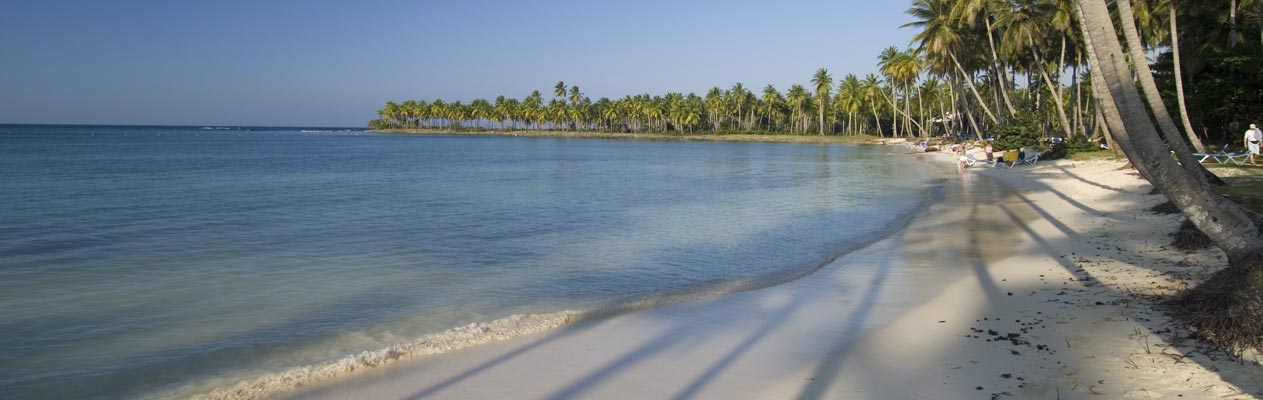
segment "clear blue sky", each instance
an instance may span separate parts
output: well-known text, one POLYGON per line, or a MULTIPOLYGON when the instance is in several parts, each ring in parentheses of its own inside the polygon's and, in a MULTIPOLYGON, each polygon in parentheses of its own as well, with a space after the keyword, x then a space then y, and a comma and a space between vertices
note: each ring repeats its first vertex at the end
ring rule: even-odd
POLYGON ((792 83, 806 84, 817 67, 827 67, 834 76, 875 72, 876 55, 888 45, 907 46, 914 30, 901 28, 911 1, 832 0, 732 1, 705 0, 567 1, 300 1, 296 0, 10 1, 0 15, 0 123, 363 126, 385 101, 415 98, 465 101, 502 95, 521 98, 535 89, 547 94, 558 79, 578 86, 591 98, 674 91, 703 93, 712 86, 727 88, 738 81, 755 91, 770 83, 784 92, 792 83))

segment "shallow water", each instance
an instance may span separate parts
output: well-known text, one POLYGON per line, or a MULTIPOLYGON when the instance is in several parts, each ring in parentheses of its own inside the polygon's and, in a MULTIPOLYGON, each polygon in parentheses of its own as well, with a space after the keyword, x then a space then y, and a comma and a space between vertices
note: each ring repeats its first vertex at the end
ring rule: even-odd
POLYGON ((245 377, 375 349, 467 323, 521 314, 591 307, 710 287, 717 282, 784 277, 810 270, 845 250, 875 240, 927 199, 923 166, 890 155, 886 149, 838 145, 590 140, 556 138, 395 136, 288 129, 224 130, 170 127, 0 126, 0 244, 0 389, 11 398, 111 398, 161 393, 216 378, 245 377))

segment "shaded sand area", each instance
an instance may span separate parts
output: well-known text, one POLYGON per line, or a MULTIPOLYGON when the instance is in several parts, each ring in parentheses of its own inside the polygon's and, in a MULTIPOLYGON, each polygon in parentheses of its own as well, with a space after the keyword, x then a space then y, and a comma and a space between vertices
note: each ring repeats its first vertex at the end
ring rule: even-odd
POLYGON ((1188 254, 1165 248, 1180 217, 1148 213, 1147 208, 1163 200, 1149 193, 1150 186, 1116 161, 1073 162, 1061 161, 1020 169, 926 170, 944 177, 942 197, 903 230, 875 244, 842 257, 812 275, 778 286, 613 316, 453 352, 402 361, 391 366, 358 372, 335 382, 288 394, 289 398, 316 399, 875 399, 1254 398, 1263 395, 1263 370, 1254 359, 1241 361, 1199 346, 1151 307, 1148 296, 1165 294, 1203 278, 1224 262, 1217 250, 1188 254))

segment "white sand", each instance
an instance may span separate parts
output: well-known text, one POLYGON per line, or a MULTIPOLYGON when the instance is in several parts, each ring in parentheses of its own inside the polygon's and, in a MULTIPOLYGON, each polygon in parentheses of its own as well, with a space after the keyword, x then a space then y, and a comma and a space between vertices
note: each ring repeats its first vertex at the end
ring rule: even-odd
POLYGON ((1224 262, 1217 251, 1186 254, 1164 248, 1180 217, 1149 214, 1146 208, 1161 201, 1143 180, 1120 168, 1121 162, 1058 162, 1011 169, 977 169, 947 172, 943 198, 897 235, 841 258, 817 273, 787 284, 690 303, 669 305, 592 321, 467 349, 404 361, 289 395, 301 398, 360 399, 434 398, 439 399, 806 399, 1153 398, 1253 398, 1263 395, 1263 369, 1256 360, 1232 360, 1219 353, 1203 353, 1149 305, 1148 295, 1165 294, 1204 277, 1224 262))

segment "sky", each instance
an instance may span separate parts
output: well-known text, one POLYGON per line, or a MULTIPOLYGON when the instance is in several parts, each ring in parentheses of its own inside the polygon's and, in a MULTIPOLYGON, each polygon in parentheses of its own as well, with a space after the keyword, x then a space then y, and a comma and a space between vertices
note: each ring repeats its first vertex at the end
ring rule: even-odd
POLYGON ((68 0, 10 2, 0 14, 0 123, 301 126, 363 127, 388 100, 420 99, 469 102, 472 98, 525 97, 534 89, 549 97, 556 81, 578 86, 590 98, 675 92, 704 94, 710 87, 728 88, 738 82, 757 92, 770 83, 783 92, 792 84, 806 85, 817 68, 827 68, 836 80, 849 73, 860 75, 876 72, 877 53, 888 46, 907 47, 915 31, 899 27, 912 19, 903 13, 912 1, 840 0, 721 1, 715 0, 570 1, 534 0, 390 1, 188 0, 68 0))

